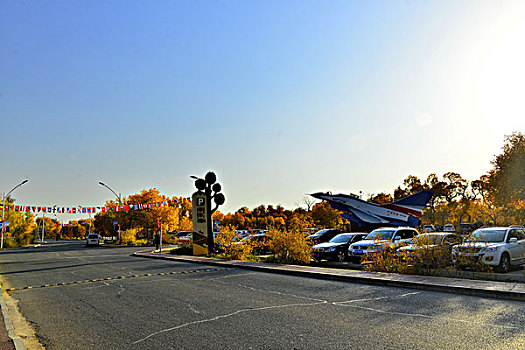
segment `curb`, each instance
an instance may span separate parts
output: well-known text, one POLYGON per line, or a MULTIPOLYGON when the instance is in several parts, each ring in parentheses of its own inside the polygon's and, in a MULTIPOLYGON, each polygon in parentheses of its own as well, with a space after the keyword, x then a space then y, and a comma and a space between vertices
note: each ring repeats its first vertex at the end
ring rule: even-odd
POLYGON ((525 283, 500 282, 442 277, 366 272, 362 271, 290 265, 285 265, 270 263, 260 263, 187 256, 163 256, 155 254, 150 250, 136 252, 132 255, 141 257, 199 263, 220 266, 228 266, 265 272, 334 280, 395 287, 401 287, 421 290, 425 290, 491 298, 525 301, 525 283))
POLYGON ((6 330, 9 337, 13 342, 15 349, 20 350, 27 350, 23 341, 15 332, 8 309, 3 297, 3 292, 0 286, 0 293, 2 294, 0 298, 0 305, 4 320, 6 330))

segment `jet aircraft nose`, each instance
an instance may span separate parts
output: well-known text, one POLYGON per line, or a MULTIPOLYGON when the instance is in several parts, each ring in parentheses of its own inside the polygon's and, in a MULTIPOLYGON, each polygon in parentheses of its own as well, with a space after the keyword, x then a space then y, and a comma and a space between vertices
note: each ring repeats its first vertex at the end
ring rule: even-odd
POLYGON ((318 193, 313 193, 309 195, 311 196, 318 199, 323 199, 324 195, 325 197, 327 193, 321 192, 316 192, 318 193))

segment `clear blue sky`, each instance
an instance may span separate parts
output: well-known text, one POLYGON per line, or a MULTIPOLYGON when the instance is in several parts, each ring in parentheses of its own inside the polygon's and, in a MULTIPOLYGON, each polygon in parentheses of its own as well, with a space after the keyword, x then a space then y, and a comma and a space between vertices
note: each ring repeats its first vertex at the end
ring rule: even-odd
POLYGON ((164 194, 190 196, 194 187, 189 175, 203 175, 209 170, 216 171, 227 200, 221 211, 232 212, 245 205, 280 204, 291 209, 307 193, 323 190, 338 192, 391 193, 407 176, 456 171, 472 181, 491 169, 490 160, 500 152, 504 135, 517 130, 525 132, 523 85, 525 78, 525 4, 518 1, 88 1, 5 1, 0 2, 0 82, 1 154, 0 191, 8 191, 26 177, 30 181, 13 194, 21 205, 100 206, 113 195, 97 183, 101 180, 125 196, 156 186, 164 194))

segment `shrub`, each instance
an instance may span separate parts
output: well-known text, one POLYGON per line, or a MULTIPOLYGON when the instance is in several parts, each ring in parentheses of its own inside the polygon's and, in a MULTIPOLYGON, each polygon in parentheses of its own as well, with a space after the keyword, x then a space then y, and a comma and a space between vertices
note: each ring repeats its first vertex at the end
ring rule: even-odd
MULTIPOLYGON (((484 264, 477 258, 465 254, 453 256, 449 247, 442 245, 435 245, 430 240, 429 235, 421 235, 414 238, 411 251, 397 250, 387 246, 379 251, 372 254, 368 254, 363 261, 364 269, 368 271, 430 275, 449 275, 452 271, 454 267, 460 269, 467 266, 479 271, 487 272, 492 271, 492 267, 484 264)), ((463 248, 463 252, 469 253, 475 252, 477 248, 473 247, 463 248)))
POLYGON ((148 243, 147 239, 139 239, 134 242, 134 245, 139 246, 144 246, 148 245, 148 243))
POLYGON ((176 236, 172 235, 164 234, 162 237, 162 242, 168 244, 170 244, 174 245, 178 243, 178 238, 176 236))
POLYGON ((137 238, 136 240, 138 230, 136 229, 127 229, 129 230, 121 231, 120 236, 121 240, 121 244, 128 245, 135 245, 137 238))
MULTIPOLYGON (((475 239, 470 236, 470 242, 474 244, 463 245, 460 247, 456 247, 456 249, 461 251, 461 254, 454 254, 453 257, 454 265, 458 270, 462 270, 466 267, 472 268, 477 271, 488 272, 493 272, 493 267, 489 265, 485 265, 482 260, 470 255, 476 253, 480 250, 480 246, 475 246, 474 243, 481 243, 482 237, 475 239)), ((483 241, 484 245, 488 245, 489 244, 483 241)))
POLYGON ((299 219, 293 218, 289 230, 283 228, 279 229, 270 226, 269 233, 270 238, 269 247, 274 254, 274 260, 279 263, 308 264, 312 259, 312 252, 310 244, 306 239, 307 235, 306 233, 307 223, 299 219))
POLYGON ((366 271, 382 272, 397 273, 410 273, 413 267, 408 262, 402 255, 396 254, 396 250, 388 247, 383 247, 383 248, 374 253, 368 254, 365 258, 362 263, 366 271))
POLYGON ((251 240, 247 237, 243 239, 239 239, 239 238, 235 231, 237 227, 231 226, 227 226, 222 228, 215 238, 216 248, 219 253, 218 256, 224 258, 236 260, 258 260, 254 253, 255 249, 260 248, 260 244, 251 240))

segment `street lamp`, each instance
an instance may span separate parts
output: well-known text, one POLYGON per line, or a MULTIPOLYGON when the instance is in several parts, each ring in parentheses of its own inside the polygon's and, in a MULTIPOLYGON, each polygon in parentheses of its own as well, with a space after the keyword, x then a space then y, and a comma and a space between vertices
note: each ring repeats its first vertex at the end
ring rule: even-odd
POLYGON ((42 211, 42 224, 41 239, 42 244, 44 241, 45 225, 45 213, 46 212, 42 211))
POLYGON ((56 217, 58 221, 59 220, 61 224, 61 228, 60 232, 56 234, 55 239, 57 242, 60 234, 60 236, 62 235, 63 227, 63 220, 59 218, 56 214, 57 213, 53 213, 55 217, 56 217))
MULTIPOLYGON (((99 184, 104 187, 111 191, 117 198, 119 203, 119 211, 122 204, 121 194, 120 193, 118 194, 108 186, 101 181, 99 181, 99 184)), ((120 234, 120 222, 118 225, 118 240, 120 244, 121 235, 120 234)))
POLYGON ((56 212, 55 214, 55 208, 57 207, 56 204, 53 208, 53 215, 58 219, 56 220, 60 221, 60 231, 55 236, 55 240, 59 241, 58 240, 58 238, 62 236, 64 229, 64 220, 63 220, 57 216, 56 212))
POLYGON ((99 184, 104 187, 105 187, 113 193, 117 198, 119 202, 119 206, 120 206, 122 202, 121 198, 121 194, 120 193, 118 194, 108 186, 102 182, 100 181, 99 180, 99 184))
POLYGON ((5 228, 5 220, 4 222, 5 215, 4 217, 5 211, 5 198, 9 196, 13 191, 24 184, 28 182, 27 178, 26 180, 25 180, 16 186, 12 189, 6 194, 3 193, 2 200, 2 226, 0 242, 0 249, 3 249, 3 244, 5 228))

